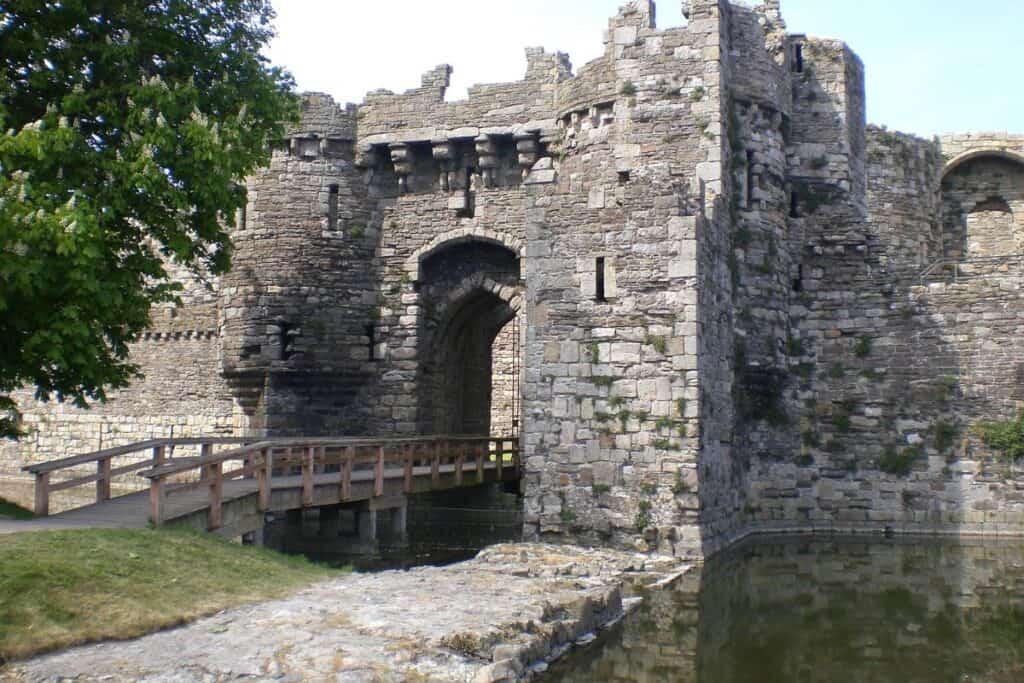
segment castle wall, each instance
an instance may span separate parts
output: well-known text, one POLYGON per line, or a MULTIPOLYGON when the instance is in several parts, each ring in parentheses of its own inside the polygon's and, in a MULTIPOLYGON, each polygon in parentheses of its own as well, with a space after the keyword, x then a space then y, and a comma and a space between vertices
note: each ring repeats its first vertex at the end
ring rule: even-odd
POLYGON ((109 445, 171 434, 337 434, 520 433, 523 443, 526 536, 564 538, 693 556, 713 553, 747 533, 766 530, 837 529, 999 533, 1024 530, 1024 488, 1018 466, 999 462, 970 431, 978 420, 1012 417, 1023 403, 1024 137, 999 134, 949 136, 931 141, 865 126, 864 65, 844 43, 787 33, 776 1, 748 8, 721 0, 692 0, 686 27, 657 29, 651 0, 632 0, 609 23, 602 56, 572 73, 567 56, 528 49, 526 77, 520 82, 475 86, 464 101, 446 102, 451 67, 438 66, 408 93, 372 92, 363 105, 340 107, 324 94, 304 95, 302 117, 275 146, 269 166, 249 180, 249 202, 234 235, 234 269, 208 288, 189 280, 181 307, 155 310, 153 329, 132 350, 147 376, 89 413, 24 401, 31 437, 0 451, 2 469, 109 445))
MULTIPOLYGON (((22 466, 148 439, 171 436, 234 435, 244 431, 247 419, 235 406, 229 389, 220 374, 221 339, 218 334, 216 282, 211 290, 179 271, 176 275, 187 285, 181 296, 183 307, 164 305, 153 311, 153 328, 131 347, 130 361, 138 365, 144 377, 123 389, 108 392, 109 401, 84 410, 54 401, 43 403, 35 401, 32 390, 21 390, 13 394, 24 415, 25 436, 19 442, 0 441, 0 495, 30 507, 33 501, 32 478, 19 471, 22 466)), ((58 509, 90 499, 93 492, 87 487, 54 495, 53 508, 58 509)), ((96 472, 85 467, 80 473, 84 476, 96 472)))

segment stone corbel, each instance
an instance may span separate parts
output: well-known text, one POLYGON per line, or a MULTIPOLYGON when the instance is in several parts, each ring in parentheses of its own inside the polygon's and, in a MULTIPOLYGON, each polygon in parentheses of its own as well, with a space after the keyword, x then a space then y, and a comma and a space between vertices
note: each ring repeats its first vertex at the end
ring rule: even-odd
POLYGON ((522 176, 525 181, 531 170, 538 159, 539 153, 539 147, 536 134, 531 132, 524 132, 516 134, 515 139, 518 156, 518 163, 522 170, 522 176))
POLYGON ((409 147, 404 143, 393 143, 388 146, 391 157, 398 180, 400 193, 408 193, 408 177, 412 172, 412 157, 409 147))
POLYGON ((452 187, 453 163, 454 155, 451 142, 446 139, 432 141, 433 158, 440 164, 439 182, 442 191, 449 192, 452 187))
POLYGON ((499 164, 499 160, 496 141, 493 137, 486 135, 481 135, 475 139, 476 148, 483 185, 487 188, 493 188, 496 184, 496 170, 499 164))

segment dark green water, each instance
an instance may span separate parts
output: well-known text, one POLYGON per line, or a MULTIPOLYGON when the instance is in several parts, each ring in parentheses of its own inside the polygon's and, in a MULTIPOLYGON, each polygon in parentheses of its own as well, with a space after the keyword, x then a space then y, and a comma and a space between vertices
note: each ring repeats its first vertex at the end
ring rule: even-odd
POLYGON ((516 494, 505 492, 500 484, 410 496, 407 518, 407 534, 398 538, 389 532, 386 513, 382 513, 376 542, 369 544, 358 541, 351 511, 343 511, 335 527, 324 528, 314 512, 300 523, 279 519, 267 525, 265 539, 266 546, 289 554, 301 554, 314 561, 334 566, 352 566, 358 571, 373 571, 427 565, 443 565, 470 559, 490 544, 520 540, 522 527, 521 501, 516 494))
POLYGON ((590 648, 577 651, 551 668, 542 681, 573 683, 636 682, 767 683, 813 682, 846 683, 1024 682, 1024 543, 861 542, 796 540, 749 543, 711 560, 699 574, 677 589, 649 594, 642 607, 590 648))

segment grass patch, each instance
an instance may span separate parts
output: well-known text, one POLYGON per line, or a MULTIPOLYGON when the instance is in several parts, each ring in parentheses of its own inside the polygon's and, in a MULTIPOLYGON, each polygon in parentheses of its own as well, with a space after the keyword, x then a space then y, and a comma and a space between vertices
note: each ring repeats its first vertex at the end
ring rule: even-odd
POLYGON ((32 519, 34 516, 33 512, 5 499, 0 496, 0 518, 4 518, 20 520, 32 519))
POLYGON ((0 658, 21 659, 44 652, 100 640, 134 638, 159 629, 173 627, 240 604, 285 596, 295 590, 339 574, 302 559, 263 549, 238 545, 212 535, 186 530, 162 529, 158 530, 82 530, 47 532, 29 532, 0 536, 0 658))

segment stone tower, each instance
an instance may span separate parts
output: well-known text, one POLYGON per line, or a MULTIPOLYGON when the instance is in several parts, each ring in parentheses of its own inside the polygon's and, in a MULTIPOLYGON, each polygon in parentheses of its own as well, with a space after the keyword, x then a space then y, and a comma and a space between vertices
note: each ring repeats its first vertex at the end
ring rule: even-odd
POLYGON ((304 95, 302 121, 276 146, 270 167, 250 180, 250 202, 236 235, 235 269, 209 290, 190 284, 184 309, 159 311, 153 331, 132 350, 148 378, 90 414, 44 406, 28 410, 36 441, 3 451, 6 468, 118 441, 197 433, 394 435, 492 433, 521 437, 526 536, 611 544, 687 556, 709 555, 750 533, 793 531, 1024 533, 1022 475, 976 438, 978 421, 1012 418, 1024 405, 1024 136, 1003 134, 958 135, 926 140, 865 125, 864 65, 843 42, 787 33, 778 0, 751 7, 719 0, 685 2, 687 26, 658 29, 651 0, 633 0, 610 20, 601 56, 573 71, 567 56, 529 48, 523 81, 475 86, 464 101, 445 101, 452 67, 435 67, 409 92, 372 91, 360 105, 339 106, 324 94, 304 95))

